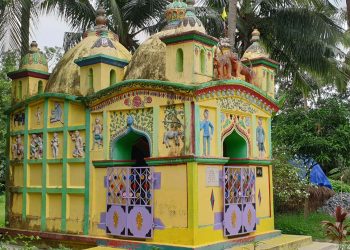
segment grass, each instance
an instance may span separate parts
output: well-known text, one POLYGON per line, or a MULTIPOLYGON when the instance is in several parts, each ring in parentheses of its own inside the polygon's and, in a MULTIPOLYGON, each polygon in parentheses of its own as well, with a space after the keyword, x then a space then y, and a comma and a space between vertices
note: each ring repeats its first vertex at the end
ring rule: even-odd
POLYGON ((306 219, 303 213, 295 214, 275 214, 275 223, 276 229, 281 230, 283 234, 306 235, 312 236, 314 240, 320 240, 326 239, 324 232, 321 226, 321 221, 327 220, 335 222, 335 218, 327 214, 315 212, 310 214, 306 219))
POLYGON ((4 227, 5 225, 5 196, 6 195, 2 194, 0 196, 0 227, 4 227))

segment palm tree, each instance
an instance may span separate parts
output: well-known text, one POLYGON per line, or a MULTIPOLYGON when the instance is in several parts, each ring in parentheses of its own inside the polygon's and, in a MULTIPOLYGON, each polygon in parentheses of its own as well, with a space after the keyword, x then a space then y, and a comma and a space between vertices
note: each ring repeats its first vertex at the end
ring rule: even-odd
POLYGON ((3 51, 6 49, 19 49, 21 52, 21 56, 28 52, 29 46, 29 36, 31 25, 36 23, 38 16, 38 1, 24 0, 8 0, 6 1, 0 1, 0 17, 1 15, 0 24, 0 50, 3 51))
MULTIPOLYGON (((339 10, 331 3, 327 1, 309 0, 310 1, 296 0, 239 0, 237 8, 237 31, 235 35, 235 48, 242 57, 244 52, 251 44, 250 39, 250 35, 254 28, 258 28, 261 33, 261 42, 263 43, 273 59, 279 62, 283 65, 283 74, 286 80, 293 80, 293 86, 303 90, 305 94, 312 90, 312 86, 322 86, 328 84, 332 84, 342 89, 346 87, 350 77, 349 70, 348 59, 341 47, 346 47, 344 32, 346 31, 340 25, 343 20, 339 20, 339 10)), ((206 0, 203 7, 209 7, 220 12, 224 6, 227 6, 228 0, 206 0)), ((222 26, 215 28, 209 26, 208 32, 213 35, 217 35, 217 33, 223 33, 222 26)), ((206 15, 202 14, 203 23, 207 26, 206 15)))
MULTIPOLYGON (((119 35, 120 41, 124 46, 131 50, 136 50, 138 43, 136 36, 142 32, 150 33, 158 30, 164 22, 163 14, 168 1, 164 0, 150 0, 146 1, 138 0, 100 0, 94 4, 87 0, 74 1, 58 0, 45 0, 41 7, 47 12, 52 12, 54 11, 64 18, 74 28, 78 31, 85 30, 94 24, 95 20, 95 10, 98 4, 102 4, 106 10, 109 21, 108 25, 110 30, 119 35)), ((67 34, 73 39, 67 39, 67 43, 72 40, 75 41, 81 37, 81 36, 71 33, 67 34)))

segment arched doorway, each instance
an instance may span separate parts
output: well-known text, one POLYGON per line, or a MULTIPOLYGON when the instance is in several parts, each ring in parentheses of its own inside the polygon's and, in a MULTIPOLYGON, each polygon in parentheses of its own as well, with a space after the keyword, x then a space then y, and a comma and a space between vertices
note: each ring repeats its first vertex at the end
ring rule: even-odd
POLYGON ((134 131, 130 131, 124 136, 118 139, 113 143, 112 148, 112 160, 131 160, 136 161, 136 166, 147 166, 145 159, 146 158, 150 157, 150 145, 148 140, 145 135, 134 131))
POLYGON ((224 157, 237 158, 248 158, 248 144, 246 140, 235 130, 232 133, 226 137, 223 142, 223 155, 224 157))

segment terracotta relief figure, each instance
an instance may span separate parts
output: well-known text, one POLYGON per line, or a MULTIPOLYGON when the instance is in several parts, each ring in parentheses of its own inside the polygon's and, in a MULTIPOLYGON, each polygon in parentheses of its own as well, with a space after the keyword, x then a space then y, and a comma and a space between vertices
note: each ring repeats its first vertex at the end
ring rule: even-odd
POLYGON ((71 135, 72 141, 76 142, 75 143, 75 146, 73 150, 73 157, 77 158, 81 158, 84 157, 84 145, 82 137, 80 135, 79 131, 75 131, 75 133, 71 135))
POLYGON ((24 148, 22 143, 22 139, 20 135, 17 135, 17 136, 14 141, 14 144, 12 146, 12 151, 13 159, 22 160, 23 158, 24 148))
POLYGON ((59 150, 59 143, 58 134, 56 133, 53 134, 53 139, 51 140, 52 156, 55 160, 56 159, 58 158, 59 150))
POLYGON ((96 143, 98 147, 99 148, 103 147, 103 136, 102 134, 103 128, 100 122, 100 119, 98 118, 95 119, 95 124, 93 126, 93 135, 94 141, 92 149, 93 150, 95 146, 96 143))
POLYGON ((61 122, 63 125, 62 114, 63 116, 63 111, 60 103, 55 103, 55 107, 54 108, 51 112, 50 122, 53 123, 57 122, 61 122))
POLYGON ((32 134, 32 136, 30 144, 30 158, 33 159, 42 159, 43 149, 43 142, 41 136, 36 134, 32 134))

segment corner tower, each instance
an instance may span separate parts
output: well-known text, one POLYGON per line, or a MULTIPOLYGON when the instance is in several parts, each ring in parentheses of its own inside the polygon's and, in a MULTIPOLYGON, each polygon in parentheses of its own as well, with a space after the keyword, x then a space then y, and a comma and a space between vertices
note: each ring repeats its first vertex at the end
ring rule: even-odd
POLYGON ((43 93, 49 77, 47 60, 44 54, 39 50, 38 45, 34 40, 30 46, 29 52, 22 58, 19 70, 9 73, 8 75, 12 80, 12 97, 13 101, 21 101, 29 97, 39 94, 43 93))

